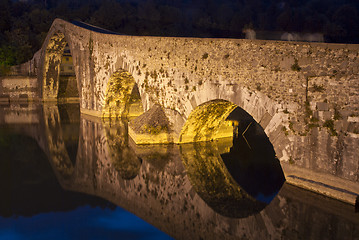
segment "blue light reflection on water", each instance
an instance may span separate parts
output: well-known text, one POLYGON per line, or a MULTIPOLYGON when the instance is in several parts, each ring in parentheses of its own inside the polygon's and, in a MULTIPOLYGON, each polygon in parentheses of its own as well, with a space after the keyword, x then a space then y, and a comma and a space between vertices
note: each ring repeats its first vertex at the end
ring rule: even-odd
POLYGON ((51 239, 55 240, 60 239, 112 239, 172 239, 172 238, 136 216, 118 207, 113 210, 109 209, 93 208, 89 206, 84 206, 68 212, 57 212, 43 213, 30 217, 18 217, 6 218, 0 217, 0 239, 13 240, 32 240, 51 239))

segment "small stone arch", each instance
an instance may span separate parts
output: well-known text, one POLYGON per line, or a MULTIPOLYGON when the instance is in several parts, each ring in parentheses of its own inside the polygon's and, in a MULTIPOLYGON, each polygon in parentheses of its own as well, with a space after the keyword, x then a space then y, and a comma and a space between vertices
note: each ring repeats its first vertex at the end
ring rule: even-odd
MULTIPOLYGON (((240 107, 250 114, 259 124, 263 118, 267 113, 274 117, 277 111, 277 102, 274 101, 261 92, 248 89, 237 84, 228 84, 219 88, 213 83, 206 84, 199 88, 190 96, 188 101, 183 104, 187 107, 184 113, 185 118, 188 118, 189 114, 198 106, 206 102, 213 100, 219 99, 233 103, 240 107)), ((264 128, 267 126, 261 126, 264 128)))
POLYGON ((234 128, 240 129, 242 134, 250 124, 255 123, 257 128, 258 127, 263 129, 260 125, 248 112, 236 104, 230 101, 222 99, 213 99, 215 100, 210 100, 197 106, 190 114, 182 128, 179 138, 179 143, 210 141, 221 138, 232 137, 234 132, 234 128))
POLYGON ((112 74, 107 83, 107 88, 105 94, 103 107, 101 116, 104 118, 112 118, 131 117, 135 117, 140 115, 144 112, 143 109, 141 97, 137 84, 133 76, 126 70, 120 69, 112 74))

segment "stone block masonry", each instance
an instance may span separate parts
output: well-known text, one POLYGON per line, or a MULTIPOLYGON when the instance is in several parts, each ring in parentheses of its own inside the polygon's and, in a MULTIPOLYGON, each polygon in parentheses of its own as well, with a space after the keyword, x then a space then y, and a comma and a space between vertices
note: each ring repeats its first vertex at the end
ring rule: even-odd
POLYGON ((16 76, 9 76, 0 78, 0 102, 19 101, 28 101, 39 100, 38 89, 38 82, 36 77, 16 76))

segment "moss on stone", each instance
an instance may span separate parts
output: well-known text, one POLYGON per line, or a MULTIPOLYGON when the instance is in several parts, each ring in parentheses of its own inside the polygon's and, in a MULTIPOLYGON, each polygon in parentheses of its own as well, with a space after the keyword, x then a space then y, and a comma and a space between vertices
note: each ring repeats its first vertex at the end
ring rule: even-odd
POLYGON ((338 107, 334 107, 334 118, 333 116, 334 120, 339 120, 343 118, 341 114, 337 108, 338 107))
POLYGON ((166 131, 164 132, 168 132, 168 127, 165 125, 160 125, 154 126, 146 124, 142 127, 141 133, 146 133, 154 135, 156 135, 160 133, 166 131))
POLYGON ((314 83, 313 86, 313 92, 323 92, 325 90, 324 86, 320 85, 318 85, 314 83))
POLYGON ((168 143, 172 141, 170 138, 170 124, 168 119, 164 111, 160 105, 156 103, 151 109, 134 119, 129 123, 129 133, 131 137, 135 142, 137 144, 147 144, 164 143, 168 143))
POLYGON ((42 91, 44 100, 56 100, 58 95, 59 82, 60 68, 61 60, 64 49, 67 43, 66 44, 64 33, 58 32, 53 35, 50 39, 47 46, 46 51, 44 62, 43 78, 43 82, 42 91))
POLYGON ((286 127, 284 126, 282 126, 282 130, 287 137, 289 134, 289 133, 286 127))
POLYGON ((338 134, 335 129, 334 126, 334 122, 331 118, 330 120, 326 120, 323 125, 323 127, 324 127, 328 128, 329 132, 330 132, 331 136, 337 136, 338 134))
POLYGON ((296 58, 295 61, 293 65, 292 64, 291 69, 294 71, 298 71, 298 73, 301 69, 301 68, 298 63, 298 61, 296 58))
POLYGON ((89 45, 90 59, 91 59, 93 52, 93 50, 94 46, 92 37, 90 34, 89 45))

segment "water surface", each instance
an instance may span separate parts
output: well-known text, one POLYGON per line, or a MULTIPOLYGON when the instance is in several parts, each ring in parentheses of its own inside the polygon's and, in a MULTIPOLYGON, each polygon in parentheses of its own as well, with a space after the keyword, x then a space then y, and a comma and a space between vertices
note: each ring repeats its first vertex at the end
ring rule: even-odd
POLYGON ((255 123, 242 135, 249 123, 243 120, 237 127, 237 137, 220 141, 178 145, 136 145, 128 138, 127 121, 103 121, 80 114, 78 105, 30 105, 22 106, 14 104, 0 107, 0 189, 2 198, 0 204, 0 239, 214 239, 359 239, 359 217, 354 211, 354 207, 283 183, 284 177, 271 145, 255 123))

